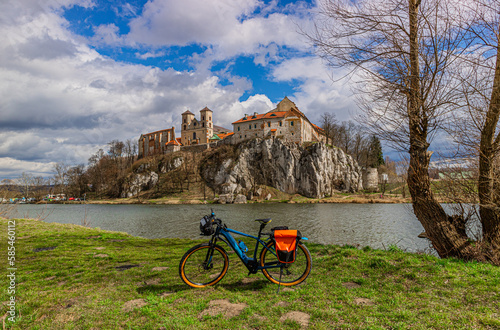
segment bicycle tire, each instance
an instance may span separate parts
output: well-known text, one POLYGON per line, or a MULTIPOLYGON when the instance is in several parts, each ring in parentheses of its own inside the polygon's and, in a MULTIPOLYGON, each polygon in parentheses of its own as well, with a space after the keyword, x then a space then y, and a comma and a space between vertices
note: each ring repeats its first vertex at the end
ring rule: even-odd
MULTIPOLYGON (((283 263, 283 273, 280 280, 280 268, 263 268, 262 271, 263 275, 270 281, 276 284, 280 284, 284 286, 293 286, 302 283, 308 276, 312 267, 312 261, 310 253, 306 246, 299 242, 296 254, 296 258, 294 263, 283 263)), ((277 256, 273 252, 275 251, 274 242, 271 241, 266 244, 267 248, 263 248, 260 257, 260 266, 263 267, 267 264, 278 264, 279 262, 277 256)))
POLYGON ((193 247, 185 253, 180 262, 179 267, 179 274, 184 283, 195 288, 199 288, 214 285, 220 281, 224 277, 227 272, 229 264, 229 259, 226 251, 218 245, 215 245, 210 265, 206 266, 205 262, 208 251, 209 253, 210 246, 207 242, 193 247))

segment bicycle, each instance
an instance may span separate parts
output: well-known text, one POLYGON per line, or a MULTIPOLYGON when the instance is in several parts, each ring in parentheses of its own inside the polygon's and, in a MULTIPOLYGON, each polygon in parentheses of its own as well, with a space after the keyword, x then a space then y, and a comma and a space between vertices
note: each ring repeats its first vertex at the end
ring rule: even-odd
POLYGON ((250 274, 255 274, 260 270, 267 279, 273 283, 285 286, 292 286, 302 283, 308 276, 311 270, 312 264, 310 253, 306 246, 302 244, 301 239, 308 240, 298 234, 294 255, 294 261, 284 260, 278 257, 275 246, 276 242, 274 231, 288 229, 287 227, 276 227, 271 229, 271 233, 261 232, 272 219, 256 219, 255 221, 260 222, 260 228, 257 236, 251 235, 228 228, 220 219, 216 218, 212 209, 211 215, 203 217, 200 222, 200 229, 203 235, 211 237, 209 242, 196 245, 186 252, 179 263, 179 274, 184 283, 195 288, 199 288, 214 285, 220 281, 226 275, 229 265, 229 256, 223 247, 217 244, 219 240, 227 244, 236 254, 247 268, 250 274), (253 239, 256 241, 253 257, 247 256, 248 249, 242 241, 237 242, 231 234, 235 234, 253 239), (257 260, 258 247, 262 247, 259 260, 257 260), (261 236, 267 236, 267 240, 262 240, 261 236))

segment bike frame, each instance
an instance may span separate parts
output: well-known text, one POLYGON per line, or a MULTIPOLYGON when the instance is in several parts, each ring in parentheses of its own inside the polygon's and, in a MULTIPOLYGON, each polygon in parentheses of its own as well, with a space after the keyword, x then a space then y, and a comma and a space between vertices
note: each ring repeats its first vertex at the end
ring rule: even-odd
MULTIPOLYGON (((215 232, 210 241, 210 246, 215 246, 217 240, 221 240, 233 249, 240 259, 246 266, 250 273, 258 273, 256 272, 262 269, 277 268, 284 266, 278 262, 278 261, 266 264, 265 266, 260 266, 257 262, 257 254, 259 246, 260 245, 276 256, 275 252, 267 248, 266 244, 271 238, 265 241, 260 238, 262 235, 262 231, 265 225, 261 224, 258 236, 251 235, 228 228, 225 226, 217 226, 216 232, 215 232), (249 257, 244 251, 242 251, 237 242, 230 233, 254 239, 256 241, 253 258, 249 257), (221 238, 222 235, 225 239, 221 238)), ((210 264, 211 258, 214 250, 208 252, 207 259, 207 264, 210 264)))

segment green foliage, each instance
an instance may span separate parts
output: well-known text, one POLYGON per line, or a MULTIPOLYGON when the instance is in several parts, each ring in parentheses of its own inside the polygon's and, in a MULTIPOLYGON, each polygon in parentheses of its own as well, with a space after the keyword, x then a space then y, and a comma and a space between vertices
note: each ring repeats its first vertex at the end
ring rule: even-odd
POLYGON ((377 168, 381 165, 385 165, 385 163, 383 155, 382 146, 380 140, 377 136, 373 135, 370 142, 368 159, 369 157, 369 165, 372 167, 377 168))

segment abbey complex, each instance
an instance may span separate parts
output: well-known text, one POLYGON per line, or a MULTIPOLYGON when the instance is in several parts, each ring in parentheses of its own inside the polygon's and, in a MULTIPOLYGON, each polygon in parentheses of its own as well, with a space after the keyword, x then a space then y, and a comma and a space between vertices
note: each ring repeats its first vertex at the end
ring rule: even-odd
POLYGON ((175 138, 175 127, 141 135, 138 142, 139 158, 157 154, 168 153, 199 146, 203 150, 223 144, 235 144, 248 139, 257 138, 278 138, 290 142, 301 144, 305 142, 324 142, 326 138, 322 129, 309 121, 307 117, 302 113, 292 101, 285 97, 274 109, 262 114, 255 113, 251 115, 247 114, 242 118, 232 123, 233 131, 224 128, 213 124, 213 111, 206 107, 201 110, 199 120, 193 113, 188 110, 182 113, 181 138, 175 138))

